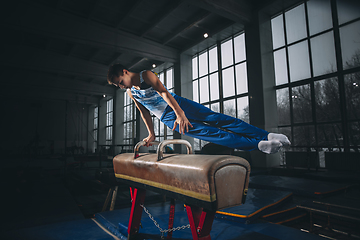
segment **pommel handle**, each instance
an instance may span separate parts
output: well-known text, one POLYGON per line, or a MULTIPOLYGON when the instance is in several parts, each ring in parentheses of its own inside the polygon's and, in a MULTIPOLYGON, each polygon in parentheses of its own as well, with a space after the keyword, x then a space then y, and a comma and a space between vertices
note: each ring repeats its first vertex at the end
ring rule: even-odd
POLYGON ((192 147, 190 143, 188 141, 180 139, 168 139, 170 140, 165 140, 161 142, 158 146, 157 151, 158 157, 158 161, 162 160, 163 158, 163 152, 166 145, 173 144, 182 144, 186 146, 187 148, 187 152, 188 154, 192 154, 192 147))
MULTIPOLYGON (((141 141, 137 143, 134 148, 134 159, 136 159, 138 157, 139 153, 139 149, 140 147, 145 145, 146 143, 145 141, 141 141)), ((155 145, 159 145, 160 143, 161 142, 153 141, 155 142, 150 142, 150 144, 155 145)))

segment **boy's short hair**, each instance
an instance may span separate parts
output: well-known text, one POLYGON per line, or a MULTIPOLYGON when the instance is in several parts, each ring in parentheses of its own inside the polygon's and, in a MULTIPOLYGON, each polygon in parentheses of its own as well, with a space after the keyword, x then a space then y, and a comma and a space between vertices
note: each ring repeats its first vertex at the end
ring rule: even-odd
POLYGON ((123 70, 126 69, 127 71, 127 68, 126 67, 122 65, 117 63, 118 64, 115 64, 111 66, 110 67, 108 71, 107 78, 107 80, 109 84, 113 84, 113 77, 115 76, 120 77, 118 76, 122 75, 123 70))

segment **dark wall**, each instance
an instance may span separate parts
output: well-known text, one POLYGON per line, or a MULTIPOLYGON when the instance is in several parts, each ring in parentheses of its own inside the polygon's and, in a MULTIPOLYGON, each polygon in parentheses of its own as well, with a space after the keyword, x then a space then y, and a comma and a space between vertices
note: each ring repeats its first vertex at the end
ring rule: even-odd
POLYGON ((0 148, 4 156, 21 155, 36 155, 63 154, 65 151, 65 134, 66 136, 67 147, 77 146, 78 147, 82 146, 86 151, 87 127, 87 106, 85 105, 62 101, 46 100, 37 100, 17 99, 2 99, 0 103, 2 114, 2 134, 0 148))

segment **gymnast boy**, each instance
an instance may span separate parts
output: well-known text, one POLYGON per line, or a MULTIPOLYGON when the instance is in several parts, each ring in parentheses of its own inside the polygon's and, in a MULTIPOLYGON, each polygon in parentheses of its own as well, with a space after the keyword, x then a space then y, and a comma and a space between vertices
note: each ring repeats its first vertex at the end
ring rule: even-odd
POLYGON ((239 119, 223 114, 215 112, 204 106, 191 100, 181 97, 168 91, 166 87, 162 84, 157 75, 150 71, 145 70, 139 73, 132 72, 128 70, 120 64, 114 64, 109 69, 107 77, 108 83, 124 89, 136 105, 147 128, 149 134, 144 140, 149 147, 150 142, 155 141, 155 135, 152 120, 150 113, 151 111, 162 122, 172 130, 195 138, 236 149, 248 151, 259 150, 265 153, 269 154, 278 152, 283 146, 289 146, 290 142, 286 136, 282 134, 271 133, 251 125, 239 119))

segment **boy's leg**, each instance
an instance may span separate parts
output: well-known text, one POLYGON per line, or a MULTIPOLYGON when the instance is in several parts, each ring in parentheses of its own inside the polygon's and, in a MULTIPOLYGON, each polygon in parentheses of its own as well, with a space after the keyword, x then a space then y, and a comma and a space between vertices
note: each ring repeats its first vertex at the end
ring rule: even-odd
MULTIPOLYGON (((256 139, 233 133, 225 131, 215 127, 201 123, 202 122, 196 122, 189 120, 193 126, 192 128, 189 128, 189 132, 185 132, 185 135, 200 139, 206 141, 225 146, 232 148, 249 151, 258 150, 258 145, 261 140, 256 139)), ((162 122, 170 128, 173 128, 174 123, 174 119, 162 118, 162 122)), ((176 117, 173 111, 169 113, 172 114, 176 117)), ((176 130, 178 131, 178 126, 176 130)))
POLYGON ((178 96, 174 96, 185 113, 189 121, 204 122, 209 125, 218 128, 233 132, 244 136, 248 138, 253 138, 259 140, 267 140, 268 132, 266 131, 251 125, 239 119, 223 114, 215 112, 204 106, 200 104, 190 100, 178 96))

